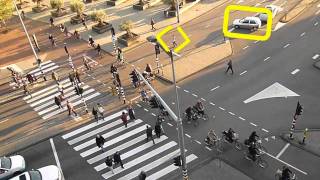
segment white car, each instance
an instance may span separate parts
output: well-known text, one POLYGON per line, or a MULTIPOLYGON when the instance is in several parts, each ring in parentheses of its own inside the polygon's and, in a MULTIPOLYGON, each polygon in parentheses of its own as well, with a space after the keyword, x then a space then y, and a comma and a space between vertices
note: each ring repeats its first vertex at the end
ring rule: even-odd
POLYGON ((261 27, 261 20, 257 17, 245 17, 247 18, 239 19, 235 19, 233 22, 233 27, 236 29, 241 28, 245 29, 249 29, 253 30, 257 29, 261 27))
POLYGON ((13 155, 15 156, 5 157, 0 157, 0 180, 8 179, 23 172, 24 172, 25 168, 26 168, 25 159, 20 155, 13 155))
POLYGON ((38 170, 33 170, 27 171, 21 174, 10 179, 11 180, 62 180, 62 176, 60 171, 58 167, 54 165, 50 165, 37 169, 38 170))
MULTIPOLYGON (((268 9, 272 12, 272 18, 274 18, 279 11, 280 9, 280 7, 273 5, 268 5, 264 7, 268 9)), ((268 17, 267 14, 263 13, 260 13, 258 17, 259 17, 259 18, 262 22, 266 22, 268 17)))

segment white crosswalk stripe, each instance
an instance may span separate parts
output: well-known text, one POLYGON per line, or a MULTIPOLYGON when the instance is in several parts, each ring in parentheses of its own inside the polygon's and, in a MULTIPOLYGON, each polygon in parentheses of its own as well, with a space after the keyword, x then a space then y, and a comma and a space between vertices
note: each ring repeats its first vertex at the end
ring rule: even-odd
MULTIPOLYGON (((80 157, 85 159, 90 166, 105 179, 116 179, 125 180, 136 179, 142 170, 149 173, 148 179, 157 179, 162 178, 171 173, 178 172, 179 167, 173 165, 172 159, 181 154, 177 143, 165 135, 161 135, 160 138, 154 138, 155 144, 150 140, 146 143, 146 123, 140 119, 133 121, 129 121, 127 127, 124 126, 120 117, 123 111, 119 111, 106 117, 99 122, 93 122, 73 130, 61 136, 66 142, 70 146, 80 155, 80 157), (107 156, 111 156, 119 151, 125 168, 115 167, 113 173, 108 169, 104 161, 107 156), (101 149, 97 147, 95 138, 97 134, 101 135, 106 140, 103 146, 104 152, 101 152, 101 149)), ((187 164, 197 159, 196 155, 189 153, 187 156, 187 164)))

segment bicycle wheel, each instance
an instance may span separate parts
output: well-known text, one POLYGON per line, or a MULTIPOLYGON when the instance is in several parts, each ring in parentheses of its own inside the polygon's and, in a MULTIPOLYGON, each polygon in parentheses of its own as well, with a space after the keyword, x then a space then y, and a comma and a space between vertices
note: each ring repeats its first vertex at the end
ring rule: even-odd
POLYGON ((268 152, 266 148, 264 146, 260 146, 259 148, 260 154, 264 154, 268 152))
POLYGON ((258 158, 257 161, 259 162, 257 162, 260 167, 262 168, 266 168, 268 165, 267 161, 263 160, 262 158, 258 158))
POLYGON ((241 149, 242 151, 242 144, 238 141, 237 140, 233 143, 235 143, 235 148, 240 151, 241 149))

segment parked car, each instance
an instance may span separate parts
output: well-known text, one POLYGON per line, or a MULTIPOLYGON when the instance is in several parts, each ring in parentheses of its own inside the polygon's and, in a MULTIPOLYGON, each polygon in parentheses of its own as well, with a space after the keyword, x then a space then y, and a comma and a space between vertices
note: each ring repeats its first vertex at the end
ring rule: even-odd
POLYGON ((27 171, 21 174, 10 179, 11 180, 62 180, 62 176, 60 171, 58 167, 54 165, 50 165, 37 169, 38 170, 33 170, 27 171))
MULTIPOLYGON (((280 7, 273 5, 268 5, 264 7, 268 9, 272 12, 272 18, 274 18, 279 11, 280 9, 280 7)), ((259 18, 262 22, 266 22, 268 17, 267 14, 263 13, 260 13, 258 17, 259 17, 259 18)))
POLYGON ((25 171, 26 166, 24 158, 20 155, 13 155, 15 156, 5 157, 0 157, 0 180, 3 180, 11 178, 13 176, 17 175, 25 171))
POLYGON ((255 30, 261 27, 261 20, 257 17, 245 17, 247 18, 239 19, 235 19, 233 22, 233 27, 236 29, 240 28, 247 29, 255 30))

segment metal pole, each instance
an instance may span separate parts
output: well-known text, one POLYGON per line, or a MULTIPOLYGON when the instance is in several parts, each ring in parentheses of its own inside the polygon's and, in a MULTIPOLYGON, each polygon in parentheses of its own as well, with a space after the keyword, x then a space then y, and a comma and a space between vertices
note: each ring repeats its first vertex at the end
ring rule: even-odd
POLYGON ((20 20, 23 27, 25 33, 28 39, 30 45, 35 57, 37 63, 37 59, 39 59, 39 57, 38 57, 34 48, 32 44, 31 40, 29 36, 26 28, 21 17, 20 13, 16 4, 16 0, 13 0, 14 5, 20 20))
POLYGON ((177 9, 177 23, 180 23, 180 18, 179 13, 180 15, 179 10, 180 12, 179 3, 180 3, 179 0, 176 0, 177 4, 176 11, 177 9))
POLYGON ((176 97, 176 107, 178 114, 177 126, 179 143, 181 155, 182 163, 182 167, 183 177, 184 179, 188 179, 187 171, 187 167, 185 151, 185 145, 183 131, 182 121, 181 116, 179 99, 177 86, 176 83, 175 71, 174 64, 173 55, 173 51, 171 48, 170 52, 170 56, 172 68, 172 72, 174 85, 175 89, 176 97))

